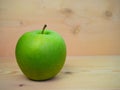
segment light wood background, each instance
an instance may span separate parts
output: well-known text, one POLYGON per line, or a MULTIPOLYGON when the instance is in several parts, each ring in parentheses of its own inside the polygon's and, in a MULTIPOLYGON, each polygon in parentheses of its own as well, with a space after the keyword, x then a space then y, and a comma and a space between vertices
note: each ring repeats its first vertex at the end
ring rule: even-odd
POLYGON ((120 0, 0 0, 0 56, 2 57, 11 56, 9 57, 14 56, 14 52, 16 43, 18 39, 24 32, 42 28, 44 24, 48 24, 48 29, 51 29, 56 31, 62 35, 66 42, 67 48, 67 55, 71 56, 84 55, 120 55, 120 0))
POLYGON ((16 62, 15 64, 15 58, 0 58, 0 90, 120 90, 120 56, 81 56, 79 57, 75 56, 76 57, 69 56, 71 57, 67 57, 66 62, 63 68, 58 74, 56 77, 50 80, 44 81, 32 81, 27 79, 20 70, 17 64, 16 62))

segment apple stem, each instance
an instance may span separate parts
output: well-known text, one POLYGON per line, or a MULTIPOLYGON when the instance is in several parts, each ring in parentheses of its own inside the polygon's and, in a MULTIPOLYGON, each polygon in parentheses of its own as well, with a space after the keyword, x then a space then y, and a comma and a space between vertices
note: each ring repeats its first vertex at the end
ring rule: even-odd
POLYGON ((42 30, 41 34, 43 34, 45 30, 45 28, 48 26, 45 24, 42 30))

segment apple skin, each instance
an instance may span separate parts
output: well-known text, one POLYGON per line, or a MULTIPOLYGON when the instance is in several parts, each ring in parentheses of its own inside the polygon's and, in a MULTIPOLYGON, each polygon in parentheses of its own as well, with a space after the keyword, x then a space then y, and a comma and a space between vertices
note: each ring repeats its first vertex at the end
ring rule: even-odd
POLYGON ((63 67, 65 62, 66 56, 66 45, 64 40, 59 34, 54 31, 50 30, 45 30, 43 34, 42 33, 41 34, 42 30, 34 30, 36 31, 27 32, 20 37, 17 43, 15 51, 15 54, 17 62, 21 70, 24 74, 27 77, 32 80, 46 80, 52 78, 58 74, 63 67))

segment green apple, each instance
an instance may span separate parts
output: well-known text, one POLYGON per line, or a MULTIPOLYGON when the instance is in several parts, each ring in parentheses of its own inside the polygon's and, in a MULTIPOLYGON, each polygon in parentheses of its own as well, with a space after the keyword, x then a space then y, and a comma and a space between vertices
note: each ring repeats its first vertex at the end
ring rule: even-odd
POLYGON ((24 33, 19 39, 16 46, 15 53, 17 62, 20 68, 26 77, 27 77, 32 80, 46 80, 52 78, 58 74, 62 68, 65 62, 66 56, 66 47, 64 39, 57 33, 55 31, 49 30, 45 30, 45 29, 47 25, 45 25, 42 30, 37 30, 29 32, 24 33))

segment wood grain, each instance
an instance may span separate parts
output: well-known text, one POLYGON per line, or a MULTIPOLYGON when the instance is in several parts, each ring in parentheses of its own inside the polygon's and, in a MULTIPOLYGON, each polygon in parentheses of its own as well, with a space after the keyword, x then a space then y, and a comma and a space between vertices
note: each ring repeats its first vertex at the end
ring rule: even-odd
POLYGON ((67 57, 66 62, 61 72, 54 78, 50 80, 44 81, 32 81, 26 78, 22 73, 18 67, 18 66, 14 58, 0 58, 0 90, 120 90, 120 56, 81 56, 79 57, 67 57))
POLYGON ((6 57, 10 56, 14 56, 14 52, 15 46, 19 37, 25 32, 42 28, 44 24, 48 24, 48 29, 51 29, 57 31, 58 33, 62 35, 66 42, 67 48, 68 53, 67 54, 71 56, 88 55, 120 55, 120 0, 67 0, 51 0, 53 1, 47 0, 0 0, 0 56, 6 57))

